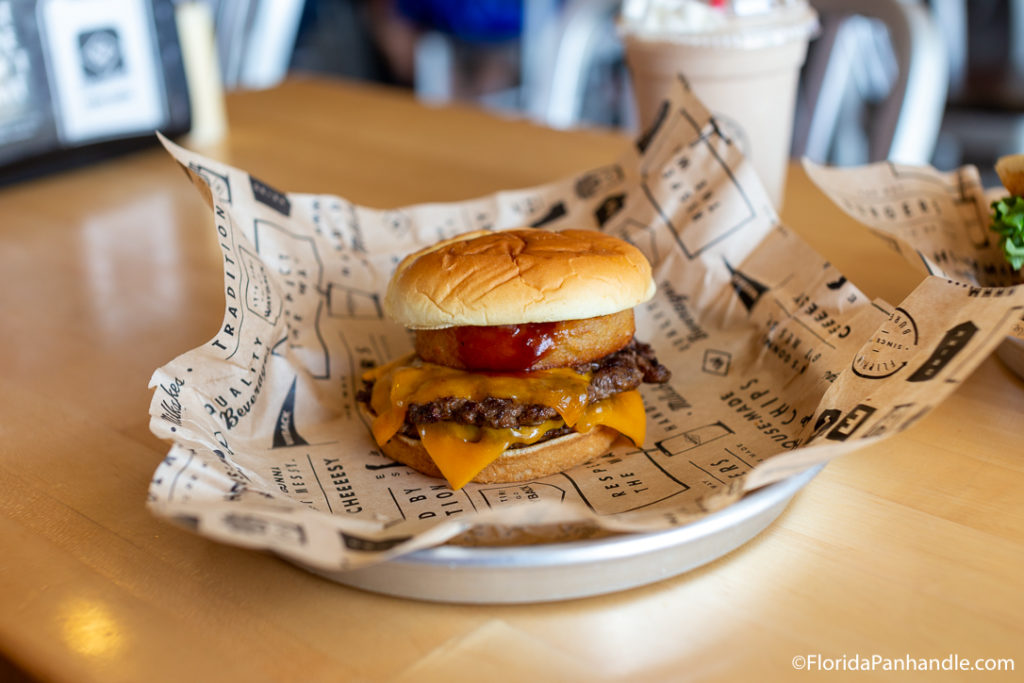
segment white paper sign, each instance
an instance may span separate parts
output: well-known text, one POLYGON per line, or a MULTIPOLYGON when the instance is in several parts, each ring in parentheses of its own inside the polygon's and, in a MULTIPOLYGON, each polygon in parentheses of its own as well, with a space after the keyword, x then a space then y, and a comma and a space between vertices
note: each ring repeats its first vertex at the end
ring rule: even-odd
POLYGON ((131 132, 142 132, 159 128, 166 119, 162 73, 150 3, 143 0, 43 0, 38 7, 43 36, 44 53, 49 63, 53 99, 56 105, 58 129, 62 142, 69 145, 87 142, 131 132))

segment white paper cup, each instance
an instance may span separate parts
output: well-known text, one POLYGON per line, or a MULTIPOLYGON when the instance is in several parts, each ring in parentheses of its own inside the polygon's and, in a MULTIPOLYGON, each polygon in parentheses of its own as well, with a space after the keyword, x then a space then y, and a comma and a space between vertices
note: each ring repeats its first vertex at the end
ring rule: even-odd
POLYGON ((808 42, 817 25, 815 14, 809 8, 789 23, 767 27, 749 27, 741 33, 687 33, 678 35, 635 33, 620 25, 640 125, 644 130, 650 126, 672 82, 682 76, 705 105, 718 120, 725 134, 730 134, 753 164, 776 207, 781 207, 791 142, 798 75, 806 57, 808 42))

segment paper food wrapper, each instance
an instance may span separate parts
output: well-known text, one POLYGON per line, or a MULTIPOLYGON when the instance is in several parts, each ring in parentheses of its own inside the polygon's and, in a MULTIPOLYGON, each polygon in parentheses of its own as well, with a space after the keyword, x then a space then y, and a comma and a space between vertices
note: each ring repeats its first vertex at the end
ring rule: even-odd
POLYGON ((463 202, 376 211, 335 196, 285 194, 242 171, 165 143, 212 209, 211 233, 223 255, 225 314, 214 338, 157 369, 152 379, 151 429, 174 444, 153 477, 148 505, 157 514, 219 541, 270 551, 323 571, 354 568, 451 540, 467 543, 521 542, 533 532, 545 540, 672 528, 731 504, 749 491, 906 429, 935 407, 1011 332, 1023 336, 1024 288, 1001 263, 987 226, 987 203, 976 172, 947 174, 886 164, 849 171, 810 167, 809 172, 841 206, 930 274, 898 305, 870 299, 781 223, 753 170, 700 103, 681 84, 670 94, 654 127, 623 157, 605 166, 540 187, 512 190, 463 202), (470 230, 520 227, 600 229, 635 244, 651 261, 658 292, 636 310, 637 334, 673 372, 670 383, 641 387, 647 411, 647 439, 642 448, 626 444, 569 471, 534 481, 451 490, 445 481, 424 476, 381 455, 355 405, 363 372, 411 350, 411 335, 382 316, 381 298, 399 258, 439 239, 470 230))

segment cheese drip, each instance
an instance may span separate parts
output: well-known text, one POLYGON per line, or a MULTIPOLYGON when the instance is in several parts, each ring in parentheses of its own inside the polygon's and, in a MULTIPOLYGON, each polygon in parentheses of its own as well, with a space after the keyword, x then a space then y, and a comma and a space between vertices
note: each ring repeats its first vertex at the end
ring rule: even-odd
POLYGON ((526 373, 473 373, 429 363, 407 363, 401 361, 367 372, 363 379, 375 381, 370 405, 376 416, 372 426, 373 434, 378 444, 386 443, 401 428, 410 404, 426 404, 445 397, 456 397, 474 401, 482 401, 489 397, 508 399, 523 403, 544 405, 556 410, 566 425, 572 426, 580 419, 586 406, 590 374, 580 374, 569 368, 557 368, 526 373))
MULTIPOLYGON (((453 489, 458 490, 514 444, 532 444, 540 440, 547 431, 563 426, 561 421, 555 420, 538 425, 507 429, 498 429, 465 425, 449 422, 438 422, 418 426, 423 446, 453 489)), ((630 438, 637 447, 642 447, 645 435, 645 417, 642 400, 637 390, 617 394, 587 407, 575 426, 576 432, 585 433, 600 425, 610 427, 630 438)))
POLYGON ((466 425, 446 421, 417 425, 422 445, 454 490, 460 489, 514 444, 528 445, 538 442, 547 431, 567 425, 584 434, 599 425, 614 429, 632 440, 639 448, 645 439, 645 415, 641 396, 636 390, 619 393, 588 406, 586 400, 590 377, 565 368, 514 374, 471 373, 406 358, 367 372, 363 379, 375 382, 371 397, 371 407, 376 416, 371 428, 377 444, 383 445, 401 429, 409 404, 421 404, 451 396, 481 401, 489 396, 548 406, 559 412, 561 420, 550 420, 539 425, 504 429, 466 425))

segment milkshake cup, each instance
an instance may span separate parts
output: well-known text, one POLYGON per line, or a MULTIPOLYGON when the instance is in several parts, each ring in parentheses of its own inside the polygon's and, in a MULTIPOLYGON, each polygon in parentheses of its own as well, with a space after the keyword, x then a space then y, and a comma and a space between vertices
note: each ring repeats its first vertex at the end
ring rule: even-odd
POLYGON ((791 143, 798 76, 806 57, 808 41, 818 28, 817 15, 805 0, 628 0, 624 3, 619 28, 631 77, 639 124, 645 130, 650 126, 673 81, 681 76, 750 160, 777 208, 781 206, 791 143))

